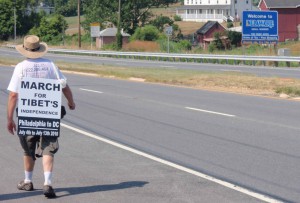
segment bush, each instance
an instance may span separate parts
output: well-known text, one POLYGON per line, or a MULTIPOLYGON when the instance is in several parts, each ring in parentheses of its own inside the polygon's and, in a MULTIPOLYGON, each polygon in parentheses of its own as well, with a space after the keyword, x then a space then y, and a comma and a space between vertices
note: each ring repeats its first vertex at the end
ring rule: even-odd
POLYGON ((117 34, 116 35, 117 42, 116 42, 118 50, 122 49, 122 35, 120 31, 118 30, 117 34))
POLYGON ((231 28, 234 27, 233 23, 231 22, 227 22, 227 28, 231 28))
POLYGON ((242 38, 242 34, 238 32, 233 31, 229 31, 227 34, 228 37, 232 46, 233 44, 236 48, 237 47, 240 45, 242 38))
POLYGON ((102 49, 105 50, 118 50, 118 47, 116 42, 109 44, 107 44, 103 45, 102 49))
POLYGON ((221 39, 221 33, 217 32, 215 32, 214 35, 215 41, 211 42, 214 44, 215 44, 216 48, 219 50, 223 50, 225 48, 221 39))
POLYGON ((210 43, 209 47, 208 45, 208 50, 210 53, 214 52, 217 48, 215 44, 216 43, 210 43))
MULTIPOLYGON (((178 42, 170 41, 169 47, 170 51, 170 52, 174 53, 178 53, 185 52, 191 50, 192 46, 190 42, 187 40, 183 40, 178 42)), ((159 43, 161 51, 167 52, 168 46, 168 41, 166 40, 158 40, 157 42, 159 43)))
POLYGON ((137 28, 134 34, 131 36, 130 40, 132 41, 136 40, 149 41, 156 41, 159 37, 160 36, 159 31, 155 26, 151 25, 147 25, 147 26, 141 28, 137 28))
POLYGON ((191 50, 192 46, 191 42, 187 40, 183 40, 179 42, 179 47, 180 45, 181 49, 187 50, 191 50))
POLYGON ((167 25, 172 26, 174 22, 173 20, 166 16, 159 16, 154 19, 155 20, 150 21, 150 24, 154 26, 161 32, 165 31, 164 30, 164 26, 167 25))
POLYGON ((182 20, 181 16, 177 15, 174 16, 174 21, 182 21, 182 20))
POLYGON ((68 26, 67 23, 62 15, 55 15, 51 17, 46 17, 44 16, 41 20, 40 25, 38 26, 33 27, 29 32, 29 34, 33 34, 39 36, 41 40, 50 43, 54 44, 56 45, 61 43, 63 38, 62 36, 63 34, 63 30, 66 30, 68 26))
POLYGON ((284 93, 288 95, 295 96, 300 96, 300 88, 298 87, 280 87, 275 90, 277 94, 284 93))

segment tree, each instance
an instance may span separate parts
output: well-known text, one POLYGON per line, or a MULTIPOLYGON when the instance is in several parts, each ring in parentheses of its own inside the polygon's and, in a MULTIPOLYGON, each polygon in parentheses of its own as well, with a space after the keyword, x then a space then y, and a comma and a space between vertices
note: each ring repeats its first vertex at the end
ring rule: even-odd
POLYGON ((258 5, 260 1, 261 0, 253 0, 253 4, 254 6, 258 6, 258 5))
POLYGON ((233 22, 227 22, 227 28, 231 28, 235 26, 234 25, 233 22))
MULTIPOLYGON (((172 3, 176 2, 176 0, 122 0, 121 15, 121 26, 127 33, 132 34, 134 33, 135 29, 146 24, 150 19, 152 17, 151 8, 156 7, 165 7, 172 3)), ((89 31, 89 24, 93 22, 101 22, 99 23, 107 22, 111 22, 116 25, 117 24, 118 8, 118 0, 85 0, 83 3, 83 10, 85 13, 85 17, 86 19, 84 23, 84 28, 89 31)))
POLYGON ((157 17, 154 20, 150 21, 150 24, 153 25, 158 28, 160 32, 163 32, 164 30, 165 25, 167 25, 172 26, 174 22, 173 20, 166 16, 163 16, 161 15, 157 17))
POLYGON ((228 37, 230 41, 230 44, 236 46, 236 47, 240 45, 241 44, 242 34, 239 32, 232 31, 228 31, 227 34, 228 37))
POLYGON ((60 15, 56 14, 50 18, 48 17, 44 17, 42 18, 39 26, 37 26, 30 30, 30 34, 34 34, 39 36, 42 41, 44 41, 52 43, 60 43, 62 39, 63 31, 67 29, 67 23, 62 15, 60 15))
POLYGON ((41 19, 40 14, 36 13, 33 8, 35 4, 35 0, 0 0, 0 39, 2 40, 6 40, 10 37, 14 36, 14 7, 16 10, 16 17, 17 15, 16 25, 17 35, 21 36, 27 34, 27 33, 34 25, 38 24, 40 19, 41 19))
POLYGON ((65 16, 73 16, 77 15, 77 7, 78 1, 76 0, 54 0, 55 13, 58 14, 65 16))
POLYGON ((222 41, 221 37, 221 33, 217 32, 215 32, 214 35, 215 40, 211 43, 215 44, 215 47, 220 50, 224 49, 225 47, 222 41))

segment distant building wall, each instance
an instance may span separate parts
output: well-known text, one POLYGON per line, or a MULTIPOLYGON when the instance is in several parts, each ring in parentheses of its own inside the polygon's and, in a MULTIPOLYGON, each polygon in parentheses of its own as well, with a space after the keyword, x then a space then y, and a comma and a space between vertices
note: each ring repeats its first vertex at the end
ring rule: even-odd
MULTIPOLYGON (((104 45, 110 44, 116 42, 116 36, 99 36, 101 37, 97 37, 96 40, 96 47, 99 48, 103 48, 104 45)), ((129 41, 129 37, 125 36, 123 36, 122 41, 123 45, 128 43, 129 41)))
POLYGON ((260 5, 260 10, 265 11, 277 11, 278 13, 278 28, 279 42, 283 42, 287 40, 294 40, 299 39, 299 32, 298 27, 300 24, 300 7, 296 8, 276 8, 272 9, 267 8, 267 7, 264 1, 262 1, 260 5))

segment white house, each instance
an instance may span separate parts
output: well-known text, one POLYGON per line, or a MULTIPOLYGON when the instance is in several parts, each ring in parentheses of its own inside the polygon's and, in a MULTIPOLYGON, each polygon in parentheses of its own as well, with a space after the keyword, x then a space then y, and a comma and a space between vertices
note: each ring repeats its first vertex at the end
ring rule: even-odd
POLYGON ((242 11, 257 9, 253 7, 252 0, 184 0, 184 6, 178 7, 176 10, 176 14, 180 16, 185 21, 194 21, 199 22, 216 21, 220 22, 227 21, 228 18, 233 21, 242 21, 242 11))
POLYGON ((45 11, 46 14, 50 14, 54 13, 55 9, 54 7, 51 7, 47 5, 42 2, 41 2, 39 6, 36 7, 36 12, 38 13, 42 11, 45 11))

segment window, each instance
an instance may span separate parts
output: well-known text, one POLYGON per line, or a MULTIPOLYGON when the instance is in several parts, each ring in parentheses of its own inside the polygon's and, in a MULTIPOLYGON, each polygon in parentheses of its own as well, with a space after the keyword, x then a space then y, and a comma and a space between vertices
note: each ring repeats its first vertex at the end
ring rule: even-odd
POLYGON ((246 0, 246 4, 250 3, 248 2, 250 1, 246 0))

